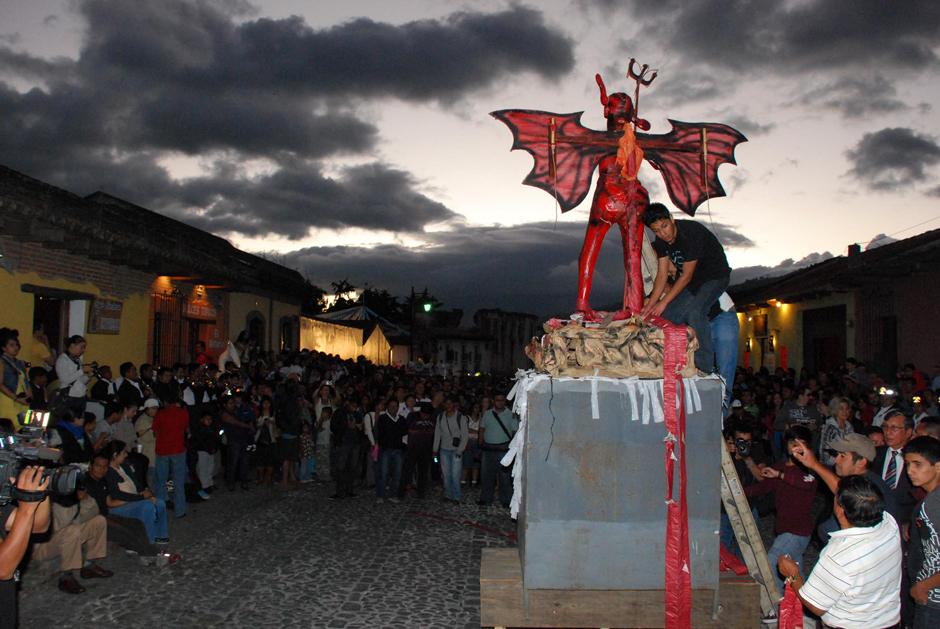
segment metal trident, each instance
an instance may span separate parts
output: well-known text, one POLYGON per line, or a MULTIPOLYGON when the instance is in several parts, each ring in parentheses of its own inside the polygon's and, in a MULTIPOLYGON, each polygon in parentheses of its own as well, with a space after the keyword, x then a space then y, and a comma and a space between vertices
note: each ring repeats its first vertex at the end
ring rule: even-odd
POLYGON ((633 122, 635 127, 636 121, 639 117, 639 102, 640 86, 649 86, 657 76, 658 72, 654 70, 647 77, 647 74, 650 70, 648 64, 643 64, 638 73, 635 68, 638 64, 635 58, 631 58, 628 67, 628 77, 636 82, 636 86, 634 98, 634 109, 633 122))

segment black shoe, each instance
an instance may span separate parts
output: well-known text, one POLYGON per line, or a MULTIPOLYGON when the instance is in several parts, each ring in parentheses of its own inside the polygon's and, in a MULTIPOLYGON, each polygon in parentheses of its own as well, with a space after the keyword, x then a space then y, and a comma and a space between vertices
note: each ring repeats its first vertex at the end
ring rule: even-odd
POLYGON ((351 498, 357 497, 357 494, 352 492, 346 494, 346 497, 351 498))
POLYGON ((479 500, 475 503, 478 505, 482 506, 486 506, 492 504, 491 502, 487 502, 482 500, 479 500))
POLYGON ((87 590, 71 575, 60 578, 58 584, 58 588, 62 591, 71 594, 81 594, 87 590))
POLYGON ((330 496, 329 495, 329 500, 333 500, 334 501, 342 499, 344 497, 340 494, 334 494, 330 496))

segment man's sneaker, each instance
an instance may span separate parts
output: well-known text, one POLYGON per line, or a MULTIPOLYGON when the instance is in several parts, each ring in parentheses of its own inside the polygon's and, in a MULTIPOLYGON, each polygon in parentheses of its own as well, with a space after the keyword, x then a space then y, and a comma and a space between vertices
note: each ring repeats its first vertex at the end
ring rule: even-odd
POLYGON ((208 492, 203 489, 200 489, 197 493, 198 496, 203 500, 209 500, 211 497, 208 492))
POLYGON ((402 501, 398 498, 396 497, 392 497, 388 499, 388 500, 393 503, 399 503, 402 501))
POLYGON ((762 625, 771 626, 776 626, 778 623, 778 619, 776 611, 771 610, 768 614, 762 617, 761 620, 762 625))
POLYGON ((155 565, 158 567, 163 567, 175 565, 177 563, 181 560, 181 555, 178 553, 159 553, 155 559, 155 565))
POLYGON ((164 545, 169 543, 169 538, 155 538, 153 543, 160 545, 164 545))

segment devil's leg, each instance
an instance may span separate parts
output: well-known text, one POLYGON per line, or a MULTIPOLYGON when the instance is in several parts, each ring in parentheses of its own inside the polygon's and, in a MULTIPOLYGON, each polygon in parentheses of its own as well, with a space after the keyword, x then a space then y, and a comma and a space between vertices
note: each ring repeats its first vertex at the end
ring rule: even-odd
POLYGON ((582 249, 579 258, 578 296, 576 306, 576 310, 587 313, 593 314, 589 304, 589 299, 592 286, 593 274, 597 258, 604 238, 611 224, 594 217, 589 220, 582 249))

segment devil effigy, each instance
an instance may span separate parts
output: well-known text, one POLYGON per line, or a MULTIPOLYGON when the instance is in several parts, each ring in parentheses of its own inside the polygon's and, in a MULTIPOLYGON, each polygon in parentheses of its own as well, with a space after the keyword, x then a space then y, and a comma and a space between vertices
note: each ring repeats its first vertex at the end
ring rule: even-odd
POLYGON ((575 309, 588 321, 598 321, 600 317, 589 304, 594 268, 604 237, 615 222, 620 228, 624 249, 625 281, 623 308, 613 318, 625 319, 639 312, 643 305, 643 286, 640 267, 643 226, 641 215, 649 203, 649 195, 637 177, 643 159, 662 173, 668 194, 677 208, 690 215, 707 199, 726 195, 716 173, 722 163, 735 163, 734 148, 747 139, 731 126, 714 123, 691 123, 669 120, 673 130, 665 134, 647 134, 651 123, 638 116, 640 88, 651 84, 657 75, 631 58, 627 75, 636 85, 633 98, 622 92, 608 94, 600 74, 595 76, 607 125, 606 132, 583 127, 580 121, 583 112, 565 114, 523 109, 500 110, 490 114, 510 127, 513 134, 512 150, 521 149, 530 153, 536 163, 522 183, 543 189, 555 197, 562 211, 566 212, 581 204, 589 189, 594 170, 599 169, 598 180, 579 261, 578 293, 575 309))

